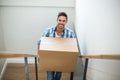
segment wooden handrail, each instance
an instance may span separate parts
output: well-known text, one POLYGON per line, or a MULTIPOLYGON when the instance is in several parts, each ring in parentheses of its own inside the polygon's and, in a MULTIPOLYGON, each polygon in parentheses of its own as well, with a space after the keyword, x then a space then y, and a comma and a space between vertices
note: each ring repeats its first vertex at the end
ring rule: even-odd
POLYGON ((12 58, 25 57, 37 57, 37 55, 27 54, 15 52, 0 52, 0 58, 12 58))
POLYGON ((99 59, 113 59, 117 60, 120 59, 120 54, 113 54, 115 55, 109 54, 111 55, 82 55, 78 57, 83 58, 87 58, 90 59, 88 58, 99 59))

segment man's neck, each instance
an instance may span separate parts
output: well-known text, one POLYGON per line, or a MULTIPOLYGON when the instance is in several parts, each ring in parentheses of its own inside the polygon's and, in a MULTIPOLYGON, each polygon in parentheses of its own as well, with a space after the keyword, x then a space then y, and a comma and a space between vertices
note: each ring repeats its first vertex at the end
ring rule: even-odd
POLYGON ((57 35, 61 36, 59 35, 61 35, 63 31, 60 31, 56 30, 57 35))

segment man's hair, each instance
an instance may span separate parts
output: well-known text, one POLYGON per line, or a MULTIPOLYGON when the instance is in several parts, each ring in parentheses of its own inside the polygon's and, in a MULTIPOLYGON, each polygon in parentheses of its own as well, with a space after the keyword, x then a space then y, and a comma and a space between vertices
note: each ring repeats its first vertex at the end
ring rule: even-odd
POLYGON ((61 16, 65 16, 67 21, 68 19, 67 14, 64 12, 59 12, 57 18, 57 19, 61 16))

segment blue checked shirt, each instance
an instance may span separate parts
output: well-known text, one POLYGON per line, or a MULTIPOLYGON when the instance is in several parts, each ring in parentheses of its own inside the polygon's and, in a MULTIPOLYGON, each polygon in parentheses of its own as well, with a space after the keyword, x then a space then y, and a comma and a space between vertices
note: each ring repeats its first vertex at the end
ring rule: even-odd
MULTIPOLYGON (((42 33, 42 37, 56 37, 56 32, 55 34, 56 26, 52 26, 54 27, 47 28, 43 34, 42 33)), ((75 36, 74 32, 70 29, 66 27, 65 27, 63 32, 60 37, 61 38, 75 38, 75 36)), ((38 45, 40 45, 41 40, 38 40, 38 45)))

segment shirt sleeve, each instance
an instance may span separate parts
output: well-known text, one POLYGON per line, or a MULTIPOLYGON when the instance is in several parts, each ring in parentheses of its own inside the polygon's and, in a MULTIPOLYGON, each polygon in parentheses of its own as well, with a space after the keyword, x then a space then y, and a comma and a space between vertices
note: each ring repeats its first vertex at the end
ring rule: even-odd
POLYGON ((41 41, 40 39, 37 41, 37 45, 40 45, 41 41))

